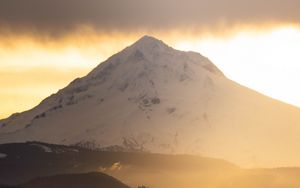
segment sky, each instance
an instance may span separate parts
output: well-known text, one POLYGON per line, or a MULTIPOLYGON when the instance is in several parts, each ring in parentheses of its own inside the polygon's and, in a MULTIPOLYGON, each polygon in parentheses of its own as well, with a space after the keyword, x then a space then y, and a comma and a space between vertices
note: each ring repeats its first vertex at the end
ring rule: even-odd
POLYGON ((38 104, 41 100, 62 88, 77 77, 82 77, 93 68, 110 56, 136 41, 144 35, 151 35, 162 40, 176 49, 187 51, 196 51, 207 57, 221 69, 228 78, 266 95, 293 105, 300 107, 300 90, 298 82, 300 78, 300 58, 298 50, 300 49, 300 1, 296 0, 208 0, 187 0, 183 1, 171 0, 112 0, 108 1, 98 0, 0 0, 0 118, 4 118, 15 112, 27 110, 38 104))

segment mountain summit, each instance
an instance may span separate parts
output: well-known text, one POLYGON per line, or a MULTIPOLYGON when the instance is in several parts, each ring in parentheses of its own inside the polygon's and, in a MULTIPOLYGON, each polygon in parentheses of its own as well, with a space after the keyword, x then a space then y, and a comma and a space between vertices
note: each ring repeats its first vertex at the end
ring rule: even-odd
POLYGON ((198 154, 226 159, 245 166, 258 165, 270 166, 281 165, 300 165, 300 153, 293 148, 299 148, 300 120, 300 110, 296 108, 271 99, 238 84, 226 78, 222 72, 208 59, 198 53, 178 51, 152 37, 145 36, 130 46, 106 60, 84 77, 76 79, 66 87, 42 101, 39 105, 28 111, 13 115, 6 119, 0 121, 0 143, 34 141, 38 141, 69 145, 77 145, 108 150, 143 151, 161 153, 173 153, 198 154))

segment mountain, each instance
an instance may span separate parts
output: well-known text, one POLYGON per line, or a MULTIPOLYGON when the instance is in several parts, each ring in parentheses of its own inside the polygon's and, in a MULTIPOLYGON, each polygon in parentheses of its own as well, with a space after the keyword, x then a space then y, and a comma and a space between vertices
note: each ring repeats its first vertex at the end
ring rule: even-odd
POLYGON ((300 165, 300 152, 296 148, 300 148, 300 109, 269 98, 229 80, 210 60, 198 53, 178 51, 168 46, 161 41, 149 36, 145 36, 130 46, 106 60, 84 77, 76 79, 66 87, 42 101, 39 105, 28 111, 22 113, 14 114, 8 118, 0 121, 0 143, 35 141, 68 145, 77 145, 105 150, 124 151, 141 151, 158 153, 187 154, 195 154, 226 159, 243 166, 292 166, 300 165))

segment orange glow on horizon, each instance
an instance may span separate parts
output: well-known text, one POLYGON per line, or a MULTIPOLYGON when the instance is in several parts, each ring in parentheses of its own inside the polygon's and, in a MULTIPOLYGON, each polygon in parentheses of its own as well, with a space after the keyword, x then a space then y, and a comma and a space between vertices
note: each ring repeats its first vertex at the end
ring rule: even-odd
POLYGON ((208 30, 191 31, 178 29, 168 31, 146 31, 140 30, 128 33, 121 32, 103 33, 98 33, 89 27, 85 27, 71 34, 58 39, 54 39, 28 34, 17 36, 11 34, 0 37, 0 88, 0 101, 1 105, 0 118, 6 117, 12 113, 27 110, 38 104, 41 100, 65 86, 76 77, 81 77, 107 58, 131 44, 146 33, 162 40, 174 48, 187 51, 196 51, 211 59, 229 78, 267 95, 295 105, 300 106, 300 92, 295 84, 300 78, 297 74, 300 70, 300 58, 298 54, 300 47, 300 28, 294 24, 279 25, 265 24, 267 25, 249 26, 237 25, 230 29, 222 31, 222 26, 213 33, 208 30))

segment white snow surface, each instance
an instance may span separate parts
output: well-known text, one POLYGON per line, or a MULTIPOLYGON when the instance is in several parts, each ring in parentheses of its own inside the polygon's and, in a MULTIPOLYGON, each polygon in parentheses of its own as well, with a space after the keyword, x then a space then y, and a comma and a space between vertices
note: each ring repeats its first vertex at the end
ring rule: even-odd
POLYGON ((244 166, 257 166, 300 165, 300 153, 293 148, 300 148, 300 110, 296 108, 271 99, 238 84, 226 78, 222 72, 208 59, 198 53, 177 51, 153 37, 145 36, 131 46, 114 55, 93 70, 85 77, 76 79, 66 87, 42 101, 39 105, 31 110, 12 116, 0 122, 0 143, 34 141, 39 141, 60 144, 79 144, 97 148, 114 148, 118 146, 132 150, 141 150, 159 153, 172 153, 197 154, 225 159, 244 166))

